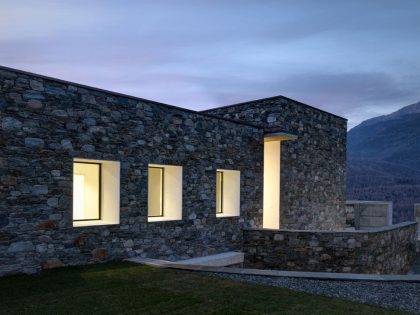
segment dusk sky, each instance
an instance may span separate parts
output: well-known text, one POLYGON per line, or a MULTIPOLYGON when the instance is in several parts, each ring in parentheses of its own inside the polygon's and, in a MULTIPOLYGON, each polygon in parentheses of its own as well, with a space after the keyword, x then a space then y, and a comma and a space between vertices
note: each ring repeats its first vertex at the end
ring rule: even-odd
POLYGON ((277 95, 283 95, 348 118, 350 128, 370 117, 389 113, 403 106, 420 101, 420 0, 350 0, 237 1, 168 1, 36 1, 0 0, 0 65, 7 66, 196 110, 204 109, 277 95))

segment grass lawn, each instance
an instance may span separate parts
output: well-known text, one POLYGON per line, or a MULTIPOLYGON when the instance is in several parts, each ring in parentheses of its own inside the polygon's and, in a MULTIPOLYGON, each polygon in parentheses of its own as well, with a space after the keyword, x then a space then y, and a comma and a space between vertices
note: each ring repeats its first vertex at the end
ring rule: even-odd
POLYGON ((179 271, 159 269, 140 265, 119 262, 80 267, 72 267, 46 271, 38 275, 29 276, 23 275, 0 278, 0 314, 404 314, 372 306, 325 297, 296 292, 285 289, 255 285, 209 277, 204 275, 179 271))

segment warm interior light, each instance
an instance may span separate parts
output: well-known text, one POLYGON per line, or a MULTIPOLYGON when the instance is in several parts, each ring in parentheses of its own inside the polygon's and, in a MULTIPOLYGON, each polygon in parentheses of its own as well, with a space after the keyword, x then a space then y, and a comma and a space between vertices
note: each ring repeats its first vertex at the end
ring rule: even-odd
POLYGON ((281 141, 266 141, 264 144, 264 178, 263 201, 263 228, 276 229, 280 229, 280 155, 281 141))
POLYGON ((73 220, 100 220, 100 171, 101 165, 93 163, 75 162, 73 170, 73 220))
POLYGON ((148 174, 148 191, 149 189, 148 198, 148 216, 152 217, 156 217, 163 216, 163 180, 164 168, 158 167, 149 167, 148 174))
POLYGON ((85 184, 84 182, 85 176, 80 174, 74 174, 73 179, 73 217, 76 218, 82 218, 84 213, 84 202, 85 197, 84 196, 85 184))
POLYGON ((240 216, 240 171, 232 170, 217 170, 216 181, 216 217, 225 217, 240 216))
POLYGON ((149 164, 148 187, 148 222, 176 220, 182 220, 182 167, 180 166, 169 165, 149 164))

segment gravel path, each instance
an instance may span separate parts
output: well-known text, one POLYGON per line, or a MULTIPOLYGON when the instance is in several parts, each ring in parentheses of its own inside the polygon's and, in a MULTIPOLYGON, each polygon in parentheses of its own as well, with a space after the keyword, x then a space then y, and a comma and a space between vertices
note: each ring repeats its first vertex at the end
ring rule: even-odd
POLYGON ((396 282, 357 281, 342 281, 320 280, 297 278, 244 275, 220 273, 209 273, 210 275, 227 279, 255 283, 291 289, 297 291, 322 295, 343 299, 351 300, 369 304, 375 304, 383 307, 402 310, 420 314, 420 283, 396 282))

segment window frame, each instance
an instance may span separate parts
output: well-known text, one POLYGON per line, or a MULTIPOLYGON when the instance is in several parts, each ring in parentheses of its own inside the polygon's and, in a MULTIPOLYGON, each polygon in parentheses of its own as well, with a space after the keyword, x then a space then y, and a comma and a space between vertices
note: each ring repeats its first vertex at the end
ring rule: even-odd
POLYGON ((217 218, 236 217, 241 217, 241 170, 223 169, 216 169, 216 192, 215 196, 216 200, 216 206, 214 210, 213 209, 214 213, 217 218), (217 212, 217 176, 218 172, 222 173, 223 178, 221 187, 221 195, 220 193, 222 207, 221 212, 217 212))
MULTIPOLYGON (((164 188, 163 192, 164 208, 163 216, 149 216, 149 202, 148 200, 147 213, 147 222, 150 223, 170 221, 179 221, 183 220, 183 176, 183 166, 179 165, 149 163, 147 167, 153 167, 164 168, 164 180, 163 182, 164 188)), ((148 195, 149 197, 151 192, 149 183, 148 182, 148 195)))
MULTIPOLYGON (((164 167, 154 166, 148 166, 148 170, 151 168, 161 170, 161 176, 162 180, 161 181, 161 214, 159 215, 149 215, 149 211, 148 213, 148 217, 153 218, 157 218, 164 217, 165 208, 164 207, 165 203, 164 202, 165 191, 164 193, 165 169, 164 167)), ((148 176, 150 176, 149 172, 148 172, 148 176)))
MULTIPOLYGON (((220 184, 220 205, 220 211, 217 211, 218 208, 216 204, 216 214, 223 214, 223 198, 224 192, 223 194, 224 186, 224 172, 221 170, 216 170, 216 182, 218 179, 218 176, 217 176, 219 173, 221 177, 220 184)), ((216 189, 216 202, 217 204, 217 188, 216 189)), ((216 187, 217 187, 217 183, 216 183, 216 187)))
MULTIPOLYGON (((102 163, 94 162, 89 162, 73 161, 73 183, 74 181, 74 164, 89 164, 98 165, 99 169, 98 180, 98 196, 99 200, 98 205, 98 218, 92 219, 74 219, 73 217, 73 222, 97 221, 103 220, 102 219, 102 163)), ((73 190, 73 197, 74 195, 74 188, 73 190)))

